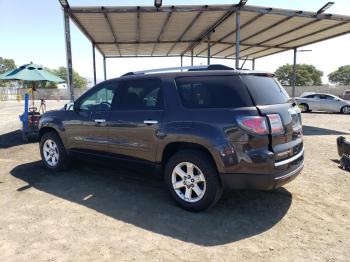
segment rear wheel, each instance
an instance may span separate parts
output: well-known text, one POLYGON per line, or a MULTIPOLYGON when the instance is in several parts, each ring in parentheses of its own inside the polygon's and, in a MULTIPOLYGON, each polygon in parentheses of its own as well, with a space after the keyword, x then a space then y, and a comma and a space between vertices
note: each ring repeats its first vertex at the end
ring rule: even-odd
POLYGON ((310 110, 309 111, 309 106, 307 104, 303 103, 301 104, 299 104, 299 108, 301 109, 301 112, 309 112, 310 110))
POLYGON ((172 156, 166 164, 165 173, 165 180, 172 197, 180 207, 190 211, 197 212, 207 209, 215 205, 216 202, 220 199, 222 192, 222 187, 215 167, 210 158, 204 153, 200 151, 190 150, 181 151, 172 156))
POLYGON ((42 137, 40 141, 40 150, 42 161, 48 169, 55 171, 61 171, 67 169, 69 166, 69 160, 65 149, 61 140, 58 135, 54 132, 46 132, 42 137))
POLYGON ((344 106, 343 108, 342 106, 341 113, 344 114, 350 114, 350 106, 344 106))

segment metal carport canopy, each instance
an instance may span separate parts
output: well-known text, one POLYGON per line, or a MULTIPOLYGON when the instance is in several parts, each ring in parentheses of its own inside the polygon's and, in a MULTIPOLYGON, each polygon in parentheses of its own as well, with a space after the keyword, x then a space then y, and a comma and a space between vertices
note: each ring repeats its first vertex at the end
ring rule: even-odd
POLYGON ((221 5, 205 6, 173 6, 157 8, 153 7, 70 7, 68 11, 70 17, 101 53, 105 57, 137 57, 190 56, 192 50, 194 56, 201 57, 224 58, 236 58, 236 17, 239 13, 240 33, 239 59, 254 59, 328 39, 345 34, 350 33, 350 17, 346 16, 291 10, 255 6, 221 5))

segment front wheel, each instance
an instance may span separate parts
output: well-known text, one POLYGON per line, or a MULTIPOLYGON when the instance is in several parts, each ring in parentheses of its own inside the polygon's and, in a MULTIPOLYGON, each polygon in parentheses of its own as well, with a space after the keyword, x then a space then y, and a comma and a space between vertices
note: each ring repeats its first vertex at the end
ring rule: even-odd
POLYGON ((46 132, 42 137, 40 141, 40 150, 42 161, 48 169, 55 171, 61 171, 67 169, 69 165, 69 160, 66 151, 62 142, 58 135, 54 132, 46 132))
POLYGON ((218 174, 214 165, 210 157, 200 151, 190 150, 181 151, 172 156, 167 163, 165 169, 165 180, 172 197, 180 207, 190 211, 197 212, 207 209, 215 205, 216 202, 220 199, 222 192, 222 187, 218 177, 218 174))
POLYGON ((341 113, 344 114, 350 114, 350 106, 344 106, 343 108, 342 106, 341 113))

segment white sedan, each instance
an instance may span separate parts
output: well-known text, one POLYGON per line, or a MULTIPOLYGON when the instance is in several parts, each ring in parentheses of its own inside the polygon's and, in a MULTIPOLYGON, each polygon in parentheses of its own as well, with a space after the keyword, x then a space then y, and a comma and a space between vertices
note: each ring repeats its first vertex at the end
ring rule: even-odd
POLYGON ((301 108, 302 112, 309 112, 313 110, 318 111, 335 112, 339 112, 345 114, 350 114, 350 102, 342 99, 336 96, 330 94, 316 93, 309 93, 305 94, 300 97, 296 98, 296 101, 300 108, 301 108))

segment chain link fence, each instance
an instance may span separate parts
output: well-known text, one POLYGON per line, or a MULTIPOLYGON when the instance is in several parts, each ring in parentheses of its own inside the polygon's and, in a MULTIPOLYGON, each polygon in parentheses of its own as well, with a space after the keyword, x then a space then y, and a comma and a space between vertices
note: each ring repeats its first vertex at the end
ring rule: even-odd
MULTIPOLYGON (((36 99, 40 99, 42 98, 46 100, 68 100, 69 98, 68 90, 66 89, 37 89, 37 91, 35 91, 34 95, 36 99)), ((27 89, 8 87, 0 87, 0 101, 18 100, 22 100, 24 98, 24 94, 29 90, 27 89)), ((76 99, 78 97, 83 93, 88 89, 74 89, 74 95, 76 99)))
MULTIPOLYGON (((350 86, 334 86, 325 85, 321 86, 296 86, 296 96, 300 96, 303 92, 314 92, 327 93, 339 96, 339 95, 343 94, 345 90, 350 90, 350 86)), ((34 94, 37 100, 42 98, 46 100, 68 100, 69 98, 68 89, 37 89, 34 94)), ((0 87, 0 101, 17 100, 23 100, 24 95, 27 91, 27 89, 18 88, 14 87, 0 87)), ((88 89, 74 89, 74 95, 76 99, 78 97, 88 89)), ((292 86, 283 86, 291 97, 292 91, 292 86)))

